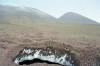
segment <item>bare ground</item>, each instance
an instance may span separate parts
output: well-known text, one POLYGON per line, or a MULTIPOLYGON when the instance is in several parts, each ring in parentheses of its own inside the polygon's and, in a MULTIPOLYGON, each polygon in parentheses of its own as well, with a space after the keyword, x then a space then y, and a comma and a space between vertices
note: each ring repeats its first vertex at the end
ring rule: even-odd
MULTIPOLYGON (((89 26, 88 28, 86 25, 85 27, 81 27, 80 26, 76 28, 73 28, 72 26, 66 27, 66 26, 59 26, 59 25, 57 25, 55 26, 55 25, 54 26, 49 25, 47 26, 47 25, 41 25, 41 24, 38 25, 36 24, 36 25, 33 25, 33 27, 27 27, 26 26, 24 27, 24 26, 20 26, 20 25, 8 25, 8 24, 2 24, 2 25, 0 25, 0 66, 17 66, 13 63, 13 61, 12 61, 13 59, 18 53, 20 51, 20 49, 22 49, 23 47, 25 47, 25 46, 33 46, 33 47, 45 47, 47 46, 50 45, 50 46, 54 46, 59 48, 64 48, 67 47, 72 50, 72 51, 75 52, 76 55, 77 57, 80 60, 80 66, 95 66, 97 61, 96 61, 96 58, 95 58, 100 53, 100 49, 99 49, 100 48, 100 29, 99 29, 100 27, 97 26, 95 27, 95 26, 89 26), (80 27, 81 29, 78 28, 80 27)), ((31 65, 24 65, 24 66, 61 66, 56 64, 47 64, 47 63, 35 63, 35 64, 31 64, 31 65)))

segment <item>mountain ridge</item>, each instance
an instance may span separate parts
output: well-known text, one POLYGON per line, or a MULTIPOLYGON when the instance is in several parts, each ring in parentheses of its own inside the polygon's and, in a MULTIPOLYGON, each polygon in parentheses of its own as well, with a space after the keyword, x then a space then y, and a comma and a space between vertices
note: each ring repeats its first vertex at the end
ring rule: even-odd
POLYGON ((25 7, 21 8, 23 7, 9 6, 0 5, 0 15, 1 19, 0 17, 0 22, 9 22, 7 21, 15 23, 13 22, 24 22, 22 23, 29 22, 50 22, 48 21, 53 22, 57 19, 56 18, 44 12, 34 8, 25 7))
POLYGON ((66 13, 59 18, 57 18, 53 16, 49 15, 49 14, 35 8, 25 7, 10 6, 4 5, 0 5, 0 22, 9 22, 7 21, 12 22, 23 22, 21 21, 26 22, 60 22, 69 23, 73 23, 74 25, 74 23, 89 24, 97 24, 97 22, 93 20, 79 14, 74 12, 70 12, 66 13))
POLYGON ((67 13, 66 13, 59 18, 60 21, 71 23, 77 23, 90 24, 96 24, 97 22, 87 17, 74 12, 69 12, 67 13))

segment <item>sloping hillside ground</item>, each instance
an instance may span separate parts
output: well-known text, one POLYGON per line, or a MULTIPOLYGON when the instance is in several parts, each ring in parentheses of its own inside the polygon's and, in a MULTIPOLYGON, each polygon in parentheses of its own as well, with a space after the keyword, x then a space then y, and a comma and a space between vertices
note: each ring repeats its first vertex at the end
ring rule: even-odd
MULTIPOLYGON (((82 24, 73 24, 57 23, 35 23, 28 25, 30 26, 23 25, 13 24, 1 23, 0 26, 0 66, 16 66, 13 62, 12 60, 18 53, 23 47, 24 46, 31 46, 42 47, 50 45, 53 46, 58 46, 56 47, 61 48, 68 47, 75 52, 78 59, 80 59, 80 66, 100 66, 99 63, 99 59, 98 62, 96 58, 98 54, 98 58, 99 57, 100 49, 100 25, 92 24, 80 25, 82 24), (98 63, 98 65, 95 64, 98 63)), ((39 63, 34 63, 36 64, 26 65, 22 65, 25 66, 61 66, 56 64, 39 63)))
MULTIPOLYGON (((92 24, 81 25, 77 24, 71 25, 73 24, 68 24, 68 25, 64 23, 34 23, 29 26, 22 25, 12 24, 2 24, 4 23, 0 24, 0 66, 17 66, 12 62, 13 58, 17 55, 19 50, 22 49, 23 46, 29 46, 44 47, 49 45, 58 47, 59 48, 63 48, 67 46, 68 47, 72 50, 75 51, 78 58, 79 60, 80 58, 80 66, 93 66, 93 64, 96 64, 96 57, 100 52, 100 26, 95 24, 94 25, 92 24)), ((60 66, 55 64, 40 63, 35 63, 28 66, 60 66)), ((23 66, 27 66, 29 65, 25 65, 23 66)))

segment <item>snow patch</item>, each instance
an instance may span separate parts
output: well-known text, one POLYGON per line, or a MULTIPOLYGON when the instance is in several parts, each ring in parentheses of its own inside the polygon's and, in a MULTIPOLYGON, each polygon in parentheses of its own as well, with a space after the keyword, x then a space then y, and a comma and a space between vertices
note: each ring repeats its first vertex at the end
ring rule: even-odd
MULTIPOLYGON (((66 52, 65 54, 61 54, 61 56, 57 55, 57 52, 52 52, 50 49, 48 52, 47 50, 42 50, 42 49, 30 49, 29 47, 28 49, 25 48, 25 49, 24 48, 21 54, 19 53, 19 55, 18 56, 17 55, 14 61, 15 64, 19 65, 19 63, 25 61, 25 60, 34 60, 34 59, 39 59, 44 61, 49 61, 49 62, 57 63, 62 65, 65 65, 65 66, 74 66, 74 60, 72 60, 71 56, 69 56, 66 52), (46 53, 44 54, 44 53, 46 53), (44 52, 45 51, 45 52, 44 52), (53 53, 53 54, 52 54, 53 53), (68 59, 68 60, 67 59, 68 59), (73 63, 72 63, 73 62, 73 63)), ((56 50, 57 51, 57 50, 56 50)))

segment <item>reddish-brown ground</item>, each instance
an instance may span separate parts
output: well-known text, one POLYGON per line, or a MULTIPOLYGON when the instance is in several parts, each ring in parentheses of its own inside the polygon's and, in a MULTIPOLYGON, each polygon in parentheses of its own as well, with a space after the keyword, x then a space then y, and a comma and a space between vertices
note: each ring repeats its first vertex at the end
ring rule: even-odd
MULTIPOLYGON (((83 29, 82 27, 82 30, 78 28, 70 28, 60 27, 55 26, 51 27, 49 26, 48 28, 45 24, 45 26, 46 27, 42 26, 39 28, 39 26, 30 27, 26 27, 15 25, 6 25, 2 24, 0 27, 0 66, 18 66, 16 65, 15 65, 13 61, 12 61, 14 57, 18 54, 21 49, 26 46, 36 47, 40 47, 53 46, 60 48, 64 48, 66 47, 70 49, 76 54, 76 58, 79 59, 80 63, 80 66, 96 66, 96 56, 99 55, 100 51, 100 29, 96 29, 99 27, 95 27, 95 29, 93 29, 86 27, 83 29), (96 30, 97 32, 97 33, 95 32, 96 30), (76 29, 76 33, 75 30, 75 29, 76 29), (69 30, 70 29, 72 30, 69 30)), ((44 62, 45 63, 36 63, 29 65, 22 65, 25 66, 59 66, 61 65, 53 64, 48 64, 44 62)))

